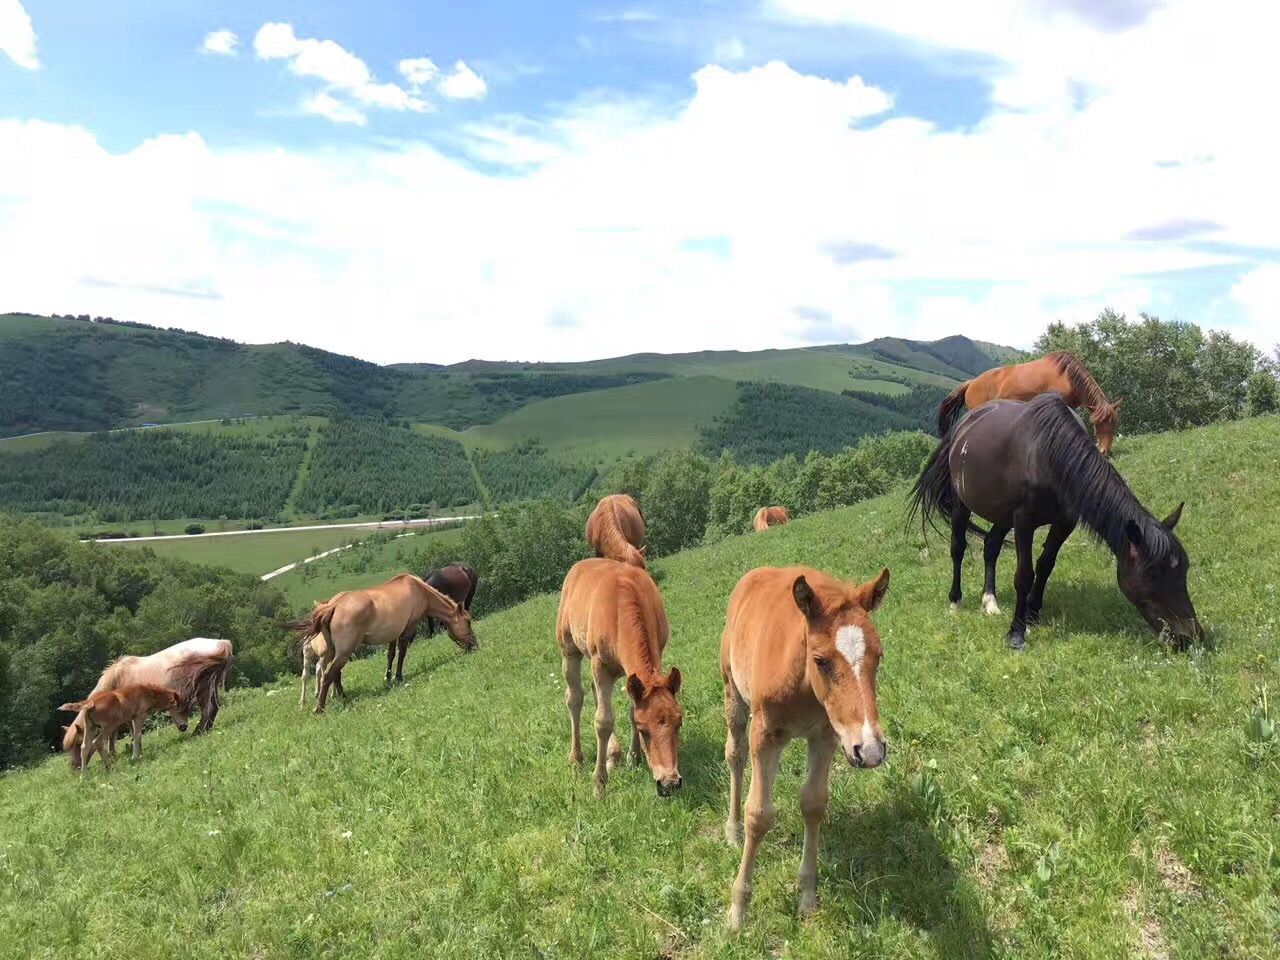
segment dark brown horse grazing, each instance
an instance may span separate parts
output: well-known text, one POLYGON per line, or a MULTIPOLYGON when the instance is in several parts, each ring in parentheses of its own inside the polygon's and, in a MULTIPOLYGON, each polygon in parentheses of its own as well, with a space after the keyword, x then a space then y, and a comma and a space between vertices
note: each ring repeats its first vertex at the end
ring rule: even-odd
POLYGON ((1105 456, 1110 456, 1117 422, 1117 412, 1122 401, 1109 402, 1098 384, 1081 361, 1070 351, 1056 351, 1041 358, 1024 363, 994 368, 958 386, 942 402, 939 409, 938 436, 944 436, 966 409, 972 410, 993 399, 1006 399, 1028 401, 1041 393, 1052 392, 1062 395, 1071 408, 1087 408, 1090 412, 1100 452, 1105 456))
POLYGON ((920 511, 927 525, 939 511, 950 517, 953 576, 950 598, 954 607, 961 600, 960 573, 968 531, 985 536, 986 592, 994 602, 996 562, 1006 534, 1013 529, 1017 553, 1016 608, 1008 639, 1011 648, 1022 649, 1027 626, 1038 621, 1046 583, 1054 567, 1060 547, 1081 520, 1116 555, 1118 588, 1156 631, 1168 630, 1178 647, 1204 635, 1187 592, 1188 556, 1173 531, 1182 513, 1181 503, 1165 521, 1159 521, 1141 505, 1114 467, 1094 448, 1081 422, 1060 395, 1048 392, 1027 403, 1002 399, 982 405, 944 437, 914 486, 909 517, 920 511), (1032 547, 1035 529, 1051 525, 1039 562, 1033 567, 1032 547), (970 521, 973 513, 992 523, 985 534, 970 521))
MULTIPOLYGON (((454 563, 430 572, 424 578, 427 583, 463 606, 469 612, 479 580, 478 575, 472 566, 462 563, 454 563)), ((394 645, 387 645, 387 659, 386 682, 391 682, 393 657, 395 658, 395 682, 403 682, 403 664, 409 647, 416 635, 416 624, 413 629, 405 631, 394 645)), ((438 625, 436 618, 428 616, 425 620, 427 637, 433 636, 438 625)), ((339 685, 340 678, 336 678, 339 685)))

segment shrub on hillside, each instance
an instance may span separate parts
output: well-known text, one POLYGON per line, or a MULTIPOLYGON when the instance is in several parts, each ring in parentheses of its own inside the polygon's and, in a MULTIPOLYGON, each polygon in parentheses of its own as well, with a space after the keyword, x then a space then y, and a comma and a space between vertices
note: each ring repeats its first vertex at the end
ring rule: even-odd
POLYGON ((184 533, 188 535, 199 535, 205 533, 205 527, 202 525, 197 523, 193 523, 187 525, 184 529, 184 533))
POLYGON ((1255 406, 1265 408, 1270 389, 1256 373, 1269 373, 1271 365, 1255 347, 1218 330, 1205 334, 1197 324, 1166 321, 1145 314, 1135 323, 1108 309, 1092 322, 1071 326, 1055 322, 1034 344, 1038 356, 1056 350, 1071 350, 1083 361, 1110 399, 1124 398, 1119 420, 1122 434, 1176 429, 1241 417, 1255 406), (1257 403, 1249 400, 1251 388, 1257 403))

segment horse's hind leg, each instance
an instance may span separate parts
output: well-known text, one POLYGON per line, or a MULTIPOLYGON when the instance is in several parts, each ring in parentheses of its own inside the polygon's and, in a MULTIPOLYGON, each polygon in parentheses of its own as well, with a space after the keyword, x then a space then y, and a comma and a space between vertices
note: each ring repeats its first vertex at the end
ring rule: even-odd
POLYGON ((725 837, 730 846, 737 847, 742 843, 742 823, 741 814, 743 782, 749 747, 747 736, 750 711, 747 703, 743 698, 730 677, 724 677, 724 708, 727 731, 725 750, 725 758, 730 776, 729 808, 725 828, 725 837))
POLYGON ((1030 626, 1038 623, 1047 581, 1054 569, 1059 550, 1076 526, 1076 520, 1072 518, 1054 523, 1051 527, 1035 569, 1035 578, 1028 603, 1026 618, 1030 626))
POLYGON ((993 525, 984 539, 984 556, 985 576, 982 603, 984 613, 988 615, 997 615, 1001 612, 996 601, 996 573, 998 558, 1003 546, 1004 539, 1010 528, 1008 524, 993 525))
POLYGON ((400 641, 396 640, 387 645, 387 663, 384 681, 386 684, 390 684, 392 680, 394 662, 396 651, 400 641))
POLYGON ((949 596, 951 611, 958 610, 962 598, 961 579, 962 562, 966 551, 968 526, 971 515, 971 511, 961 503, 952 510, 951 555, 953 566, 953 574, 951 590, 949 596))
POLYGON ((581 713, 584 700, 581 672, 581 654, 562 653, 562 667, 566 685, 565 700, 571 727, 571 745, 569 755, 569 763, 576 768, 581 766, 583 758, 581 743, 580 728, 581 713))
POLYGON ((1028 603, 1035 581, 1035 574, 1033 568, 1033 542, 1035 527, 1024 521, 1017 521, 1014 528, 1017 559, 1017 566, 1015 574, 1016 606, 1008 637, 1009 646, 1015 650, 1021 650, 1025 644, 1028 603))

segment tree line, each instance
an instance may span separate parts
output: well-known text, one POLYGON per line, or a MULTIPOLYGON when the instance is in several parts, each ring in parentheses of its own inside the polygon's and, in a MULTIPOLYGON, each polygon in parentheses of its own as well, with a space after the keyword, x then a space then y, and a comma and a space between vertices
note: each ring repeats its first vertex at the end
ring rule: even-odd
POLYGON ((499 451, 477 451, 472 456, 489 503, 509 503, 540 498, 548 498, 565 503, 573 503, 579 499, 596 477, 596 469, 587 466, 559 461, 551 457, 536 439, 499 451))

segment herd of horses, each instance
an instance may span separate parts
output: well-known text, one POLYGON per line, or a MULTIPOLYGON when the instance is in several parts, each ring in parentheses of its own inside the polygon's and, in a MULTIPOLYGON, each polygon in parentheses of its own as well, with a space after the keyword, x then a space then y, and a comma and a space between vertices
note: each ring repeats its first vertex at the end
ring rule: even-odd
MULTIPOLYGON (((1019 651, 1042 609, 1045 587, 1063 542, 1081 522, 1116 555, 1119 588, 1152 627, 1180 645, 1203 635, 1186 587, 1188 556, 1174 533, 1183 505, 1162 521, 1143 508, 1109 460, 1119 402, 1110 403, 1083 365, 1071 354, 1057 353, 1029 363, 992 370, 956 388, 939 408, 940 442, 913 487, 907 517, 927 525, 949 519, 953 568, 950 597, 953 610, 961 601, 960 569, 970 534, 983 538, 985 568, 984 611, 995 614, 995 565, 1008 533, 1014 534, 1016 605, 1007 643, 1019 651), (1051 529, 1038 562, 1033 565, 1032 536, 1046 524, 1051 529), (1088 408, 1097 433, 1093 441, 1073 407, 1088 408)), ((818 834, 828 806, 830 766, 838 750, 854 768, 878 768, 889 751, 879 720, 875 680, 884 650, 872 616, 886 598, 891 575, 887 568, 866 582, 842 581, 810 566, 753 569, 742 576, 729 599, 720 652, 730 790, 724 836, 743 853, 731 894, 728 925, 736 931, 745 922, 759 846, 775 820, 773 793, 783 748, 795 737, 808 741, 808 771, 799 795, 805 835, 798 879, 800 913, 816 910, 818 834), (743 814, 744 772, 749 759, 753 772, 743 814)), ((632 496, 617 493, 600 499, 584 531, 595 556, 573 565, 563 583, 555 624, 570 730, 569 764, 581 767, 582 665, 587 659, 596 698, 594 788, 599 797, 624 754, 615 731, 613 688, 623 680, 630 720, 630 757, 647 764, 659 795, 668 798, 684 785, 679 765, 681 672, 662 665, 671 632, 660 589, 646 569, 644 516, 632 496)), ((291 625, 303 646, 301 703, 306 704, 308 673, 316 671, 315 713, 324 712, 330 689, 343 698, 341 670, 361 645, 387 647, 387 681, 401 678, 405 653, 420 624, 442 627, 464 652, 478 648, 469 611, 479 582, 474 568, 456 563, 423 577, 406 572, 376 587, 340 592, 291 625)), ((108 667, 89 699, 63 706, 78 713, 63 742, 82 772, 96 750, 107 763, 118 727, 132 724, 136 757, 146 712, 166 708, 183 730, 194 702, 202 707, 201 732, 212 725, 231 654, 230 642, 196 639, 145 658, 126 657, 108 667)), ((762 507, 753 521, 757 531, 790 521, 785 507, 762 507)))

